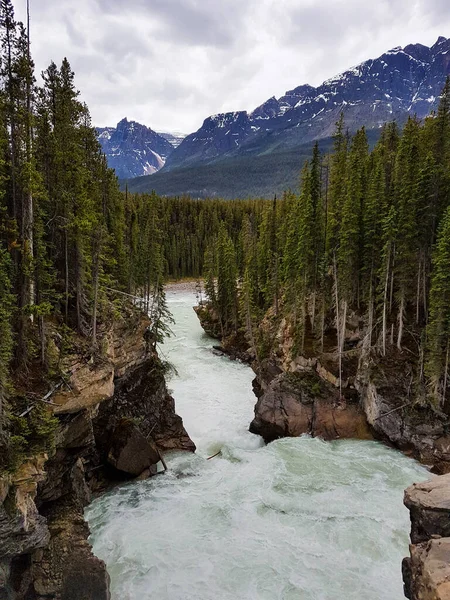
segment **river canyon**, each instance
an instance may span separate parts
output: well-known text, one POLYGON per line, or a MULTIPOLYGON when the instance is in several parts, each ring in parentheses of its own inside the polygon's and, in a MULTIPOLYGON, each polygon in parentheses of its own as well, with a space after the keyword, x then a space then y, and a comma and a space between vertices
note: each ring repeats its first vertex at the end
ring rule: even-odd
POLYGON ((175 319, 174 334, 161 348, 162 357, 170 360, 178 371, 169 381, 178 412, 197 447, 197 453, 176 452, 166 455, 169 471, 145 481, 123 485, 96 499, 86 510, 94 553, 107 563, 113 600, 308 600, 402 600, 401 560, 408 552, 409 515, 402 501, 405 487, 430 477, 425 467, 376 441, 342 440, 330 442, 308 437, 279 439, 266 446, 260 437, 248 432, 255 402, 251 384, 254 374, 248 366, 213 353, 214 340, 204 333, 192 308, 196 302, 195 294, 180 287, 168 292, 168 303, 175 319))

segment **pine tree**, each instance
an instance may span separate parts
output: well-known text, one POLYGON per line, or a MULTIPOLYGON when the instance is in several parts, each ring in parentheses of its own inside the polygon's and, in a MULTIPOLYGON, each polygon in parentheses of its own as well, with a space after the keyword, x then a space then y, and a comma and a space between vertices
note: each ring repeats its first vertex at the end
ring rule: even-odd
POLYGON ((223 336, 232 330, 236 331, 238 326, 237 276, 236 259, 236 255, 233 243, 226 230, 224 223, 222 222, 219 229, 217 244, 217 305, 221 326, 223 336))
POLYGON ((401 351, 407 307, 414 297, 413 292, 415 286, 417 263, 418 234, 417 209, 415 198, 415 194, 418 178, 420 160, 419 135, 419 122, 415 119, 409 118, 405 126, 399 147, 395 166, 394 185, 398 223, 396 245, 395 267, 394 275, 397 289, 396 298, 398 306, 398 312, 397 321, 398 325, 397 348, 401 351))
POLYGON ((435 249, 433 253, 433 270, 430 295, 430 316, 427 331, 427 342, 428 354, 426 364, 426 372, 430 381, 430 390, 433 401, 438 405, 444 403, 446 396, 448 380, 450 328, 450 208, 448 208, 441 223, 435 249))

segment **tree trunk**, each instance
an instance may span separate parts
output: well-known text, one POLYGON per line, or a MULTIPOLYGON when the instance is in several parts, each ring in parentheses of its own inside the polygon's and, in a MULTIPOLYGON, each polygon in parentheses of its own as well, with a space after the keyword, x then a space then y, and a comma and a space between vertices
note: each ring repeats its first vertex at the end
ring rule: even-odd
POLYGON ((335 297, 336 313, 335 317, 338 354, 339 366, 339 384, 340 396, 342 396, 342 351, 341 332, 340 309, 338 288, 337 269, 336 260, 336 256, 334 253, 333 258, 333 265, 334 285, 335 297))
POLYGON ((417 277, 416 301, 416 324, 419 325, 420 317, 420 302, 421 280, 421 266, 422 264, 421 259, 419 261, 417 277))
POLYGON ((446 393, 448 377, 449 355, 449 340, 447 340, 446 355, 444 374, 443 386, 442 395, 442 406, 444 405, 446 397, 446 393))
POLYGON ((94 351, 97 347, 97 316, 98 298, 99 276, 99 250, 97 247, 95 254, 93 269, 94 270, 93 277, 93 281, 94 295, 93 302, 92 325, 92 347, 94 351))
MULTIPOLYGON (((23 219, 24 221, 24 240, 27 246, 27 279, 26 283, 27 287, 27 304, 33 305, 35 296, 35 285, 32 266, 34 257, 33 238, 34 220, 32 186, 32 163, 33 159, 32 150, 32 127, 31 66, 30 43, 30 21, 29 0, 27 0, 27 54, 28 70, 26 86, 26 93, 27 115, 26 125, 27 129, 26 135, 27 157, 29 172, 27 196, 26 194, 23 219)), ((33 319, 31 314, 31 320, 33 319)))
POLYGON ((68 319, 69 297, 69 267, 68 244, 68 240, 67 223, 64 232, 64 243, 65 275, 65 323, 68 324, 68 319))
POLYGON ((398 328, 397 347, 400 352, 402 349, 402 341, 404 325, 405 300, 405 291, 406 290, 402 289, 399 309, 398 316, 398 328))
POLYGON ((383 301, 383 311, 382 334, 382 351, 384 357, 386 354, 387 327, 387 321, 388 299, 389 290, 390 268, 390 254, 388 257, 386 268, 386 275, 384 288, 383 301))

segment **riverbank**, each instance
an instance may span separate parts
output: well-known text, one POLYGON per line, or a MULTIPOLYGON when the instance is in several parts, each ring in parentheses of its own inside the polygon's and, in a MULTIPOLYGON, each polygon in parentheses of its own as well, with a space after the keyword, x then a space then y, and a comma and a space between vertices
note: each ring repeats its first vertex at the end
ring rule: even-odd
MULTIPOLYGON (((385 355, 364 343, 367 332, 355 314, 353 320, 354 328, 346 330, 345 347, 341 357, 336 351, 334 331, 329 331, 321 351, 311 351, 317 341, 310 330, 305 334, 304 353, 296 349, 291 323, 286 318, 278 319, 270 309, 252 336, 260 340, 255 346, 244 327, 220 340, 227 354, 240 357, 252 365, 255 375, 253 386, 257 399, 254 416, 249 429, 264 438, 266 443, 279 438, 307 434, 329 440, 346 438, 355 439, 378 439, 418 460, 437 474, 450 473, 450 451, 449 416, 442 410, 435 410, 424 400, 425 382, 417 380, 417 364, 411 352, 390 348, 385 355)), ((209 304, 204 303, 195 309, 204 330, 220 339, 221 331, 218 315, 209 304)))
POLYGON ((174 401, 167 391, 162 364, 146 338, 148 319, 129 307, 129 311, 113 322, 103 339, 104 354, 96 360, 86 361, 84 355, 74 352, 65 356, 61 367, 66 376, 48 397, 51 403, 47 407, 56 420, 55 442, 49 452, 29 457, 13 471, 0 477, 0 598, 8 600, 39 600, 43 598, 58 600, 106 600, 110 599, 109 578, 104 562, 94 555, 88 542, 89 530, 82 513, 93 497, 121 481, 148 477, 155 474, 162 455, 169 449, 196 450, 175 410, 174 401))
POLYGON ((408 548, 408 514, 402 505, 403 490, 414 481, 426 479, 427 471, 414 461, 375 441, 338 440, 328 443, 307 436, 277 440, 266 446, 261 437, 247 431, 256 401, 250 385, 254 374, 248 366, 213 353, 217 342, 204 334, 194 313, 195 293, 169 291, 166 297, 175 317, 174 334, 161 348, 178 372, 168 381, 177 409, 198 449, 197 455, 175 454, 168 457, 168 472, 162 477, 118 488, 96 500, 87 510, 94 550, 106 563, 111 576, 112 599, 211 600, 279 600, 320 597, 324 600, 398 599, 402 598, 401 561, 408 548), (210 461, 205 459, 220 450, 220 454, 210 461))
MULTIPOLYGON (((353 332, 350 347, 342 356, 342 382, 339 378, 340 367, 336 353, 330 352, 315 356, 293 355, 293 343, 287 322, 283 320, 273 337, 274 343, 267 358, 260 360, 254 352, 252 364, 256 374, 253 386, 257 399, 254 418, 250 425, 250 431, 263 436, 266 442, 308 434, 326 440, 375 438, 399 449, 406 455, 417 459, 437 473, 447 473, 450 468, 450 439, 447 434, 448 418, 414 401, 412 390, 414 366, 409 355, 392 350, 385 357, 363 346, 364 332, 353 332)), ((405 491, 405 503, 411 512, 411 536, 410 557, 403 560, 404 594, 411 600, 441 600, 450 598, 450 543, 448 523, 450 516, 450 475, 443 475, 429 483, 415 484, 405 491)), ((195 309, 204 330, 218 332, 216 315, 206 304, 195 309)), ((234 353, 233 338, 229 336, 223 341, 228 353, 234 353)), ((269 317, 263 324, 266 328, 271 326, 269 317)), ((239 346, 245 346, 245 334, 239 346)), ((251 347, 246 354, 251 355, 251 347)))

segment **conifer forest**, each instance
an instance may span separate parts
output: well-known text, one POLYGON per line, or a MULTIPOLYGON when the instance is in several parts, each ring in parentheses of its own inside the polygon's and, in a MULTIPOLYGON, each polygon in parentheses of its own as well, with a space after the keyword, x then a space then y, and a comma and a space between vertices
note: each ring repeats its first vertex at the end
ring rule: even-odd
POLYGON ((46 441, 54 425, 45 405, 22 417, 27 385, 51 382, 58 368, 52 360, 50 339, 57 335, 69 348, 75 337, 90 357, 102 356, 102 332, 129 296, 139 297, 150 314, 158 340, 165 332, 168 315, 163 286, 165 279, 203 278, 206 295, 220 320, 223 335, 243 331, 261 359, 271 344, 259 326, 269 313, 274 320, 286 318, 292 323, 297 354, 314 354, 330 343, 340 355, 344 350, 346 324, 356 314, 366 329, 365 345, 381 355, 399 352, 412 353, 417 361, 417 389, 421 390, 420 401, 437 409, 444 407, 449 384, 450 330, 450 80, 443 89, 438 111, 423 121, 410 117, 402 129, 392 121, 382 128, 377 142, 370 148, 364 128, 349 136, 343 114, 336 125, 333 152, 321 156, 317 144, 308 163, 299 166, 298 187, 270 200, 201 200, 133 194, 121 189, 101 150, 86 105, 81 102, 69 60, 50 64, 37 84, 27 27, 15 20, 11 0, 1 0, 0 146, 0 442, 19 451, 46 441))

